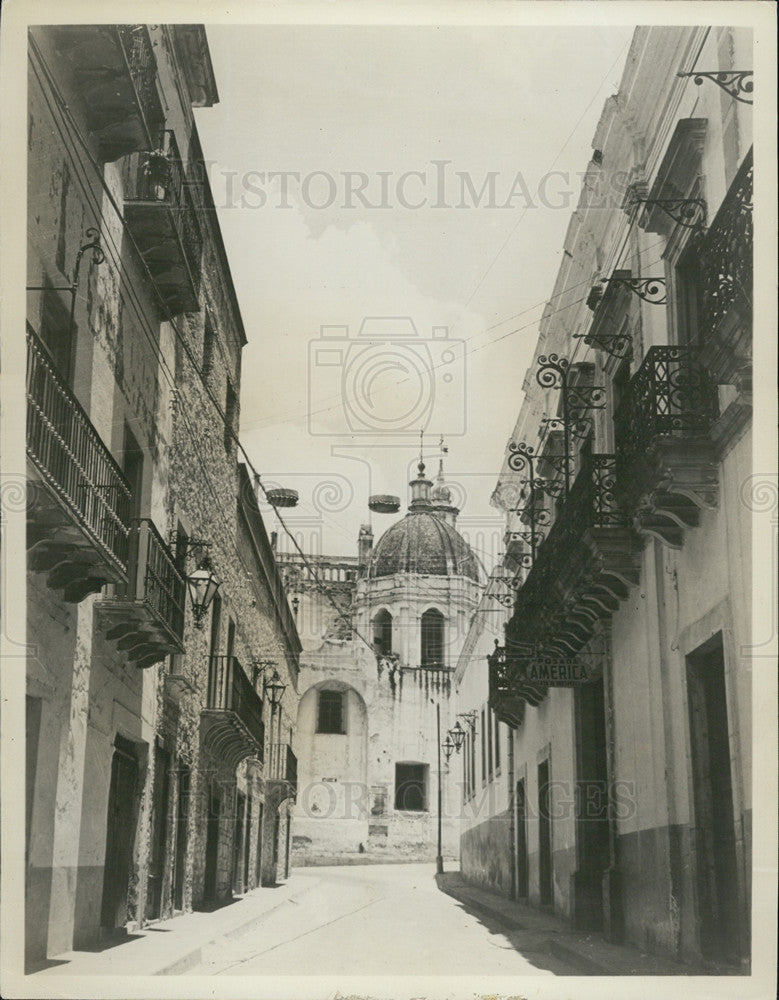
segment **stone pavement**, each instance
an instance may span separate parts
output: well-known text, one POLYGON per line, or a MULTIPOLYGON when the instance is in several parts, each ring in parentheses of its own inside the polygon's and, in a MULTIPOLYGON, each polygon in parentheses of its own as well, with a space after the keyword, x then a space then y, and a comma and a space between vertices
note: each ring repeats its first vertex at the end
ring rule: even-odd
POLYGON ((645 953, 632 946, 612 944, 600 934, 575 931, 562 919, 546 912, 466 882, 459 872, 446 872, 435 877, 440 889, 460 902, 465 908, 496 922, 511 930, 547 937, 551 953, 574 968, 578 975, 616 976, 660 976, 667 975, 682 976, 701 975, 703 970, 645 953))
POLYGON ((310 880, 302 886, 293 879, 276 886, 256 889, 231 903, 209 912, 194 912, 154 923, 113 942, 106 942, 92 950, 67 952, 59 955, 34 975, 37 980, 65 975, 118 977, 183 974, 200 963, 205 950, 219 940, 227 940, 248 933, 287 902, 296 902, 318 886, 320 880, 310 880))

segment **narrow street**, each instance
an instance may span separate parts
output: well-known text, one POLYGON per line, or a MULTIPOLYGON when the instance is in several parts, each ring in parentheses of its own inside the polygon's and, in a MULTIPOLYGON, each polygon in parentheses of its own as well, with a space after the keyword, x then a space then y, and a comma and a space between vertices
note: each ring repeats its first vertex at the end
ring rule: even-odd
POLYGON ((436 884, 433 864, 415 864, 293 869, 292 877, 298 885, 295 902, 289 900, 270 914, 260 927, 238 938, 214 943, 204 954, 202 964, 187 971, 187 975, 288 975, 293 971, 323 975, 349 974, 372 975, 571 975, 576 971, 550 954, 547 934, 506 928, 466 910, 461 903, 440 891, 436 884))

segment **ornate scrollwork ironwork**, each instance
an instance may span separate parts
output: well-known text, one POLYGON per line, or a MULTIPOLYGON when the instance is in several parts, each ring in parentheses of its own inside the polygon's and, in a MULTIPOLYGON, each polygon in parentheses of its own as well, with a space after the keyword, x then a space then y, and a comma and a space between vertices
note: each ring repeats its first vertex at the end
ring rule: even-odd
POLYGON ((745 104, 752 105, 753 101, 745 95, 752 95, 754 87, 752 78, 754 74, 752 70, 733 70, 729 71, 702 71, 678 72, 676 77, 685 78, 693 78, 696 86, 701 86, 705 78, 718 86, 734 99, 745 104))
POLYGON ((631 355, 632 351, 632 336, 628 333, 623 332, 611 334, 602 334, 595 336, 589 332, 581 332, 573 334, 576 339, 583 339, 585 343, 603 350, 617 359, 622 359, 631 355))
POLYGON ((708 373, 698 360, 698 353, 695 348, 682 346, 656 346, 649 349, 641 366, 632 378, 625 396, 614 415, 617 453, 621 459, 643 454, 655 437, 669 435, 683 437, 705 436, 717 414, 717 402, 716 389, 708 373))
POLYGON ((496 601, 506 608, 512 608, 514 601, 514 596, 511 594, 498 594, 492 593, 492 594, 485 595, 496 601))
POLYGON ((746 322, 751 322, 752 304, 753 242, 752 200, 753 182, 753 160, 751 152, 746 156, 700 246, 700 264, 699 327, 704 336, 710 336, 717 330, 733 307, 741 311, 746 322))
POLYGON ((533 447, 528 445, 523 441, 518 444, 511 440, 508 445, 509 451, 508 464, 511 469, 516 472, 522 471, 526 468, 531 469, 536 456, 533 447))
POLYGON ((612 277, 606 280, 611 284, 621 284, 628 288, 642 300, 654 305, 665 305, 667 301, 666 279, 662 277, 646 278, 634 278, 612 277))
POLYGON ((561 389, 561 416, 557 419, 562 429, 564 438, 563 456, 543 456, 546 461, 563 474, 565 496, 570 492, 571 476, 573 471, 574 457, 571 445, 571 435, 576 433, 575 428, 580 428, 588 412, 594 409, 604 409, 606 404, 606 392, 603 386, 571 384, 569 380, 570 364, 567 358, 552 353, 538 356, 537 382, 543 388, 561 389), (554 464, 562 458, 561 465, 554 464))
MULTIPOLYGON (((589 417, 571 421, 570 431, 573 435, 585 441, 590 435, 592 431, 592 423, 589 417)), ((548 432, 560 431, 564 431, 564 426, 563 421, 557 417, 550 418, 546 417, 540 422, 546 426, 548 432)), ((544 456, 545 460, 548 456, 544 456)), ((603 408, 599 406, 596 408, 603 408)))
POLYGON ((659 208, 675 222, 684 228, 700 232, 705 231, 706 201, 700 198, 653 199, 634 196, 633 203, 637 208, 641 206, 655 206, 659 208))

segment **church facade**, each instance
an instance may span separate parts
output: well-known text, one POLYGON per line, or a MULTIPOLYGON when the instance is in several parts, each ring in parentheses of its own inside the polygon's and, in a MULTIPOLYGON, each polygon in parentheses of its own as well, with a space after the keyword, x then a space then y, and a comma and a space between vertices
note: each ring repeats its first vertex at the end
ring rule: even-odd
POLYGON ((439 806, 443 856, 457 856, 460 791, 456 757, 448 761, 437 749, 456 722, 452 681, 455 666, 482 589, 480 566, 455 524, 459 513, 443 480, 442 468, 434 486, 420 461, 417 477, 410 483, 411 500, 407 514, 388 529, 375 544, 371 526, 360 527, 357 558, 306 557, 278 554, 303 641, 298 718, 299 791, 296 809, 293 864, 333 863, 352 856, 401 857, 411 860, 431 859, 437 855, 439 806))

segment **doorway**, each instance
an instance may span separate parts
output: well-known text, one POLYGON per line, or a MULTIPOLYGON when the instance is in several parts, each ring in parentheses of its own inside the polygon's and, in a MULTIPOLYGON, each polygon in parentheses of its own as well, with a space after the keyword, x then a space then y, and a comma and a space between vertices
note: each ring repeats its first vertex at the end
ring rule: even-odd
POLYGON ((244 794, 236 792, 236 801, 233 846, 233 893, 239 894, 245 891, 243 868, 244 843, 246 835, 246 819, 247 801, 244 794))
POLYGON ((155 747, 155 761, 151 847, 151 863, 149 869, 149 883, 147 901, 147 919, 155 919, 161 917, 163 884, 165 870, 168 822, 170 754, 158 742, 155 747))
POLYGON ((540 901, 542 905, 553 905, 552 829, 551 824, 550 768, 548 757, 538 765, 538 819, 539 841, 539 889, 540 901))
POLYGON ((609 826, 610 818, 606 738, 606 721, 604 683, 602 678, 575 689, 576 761, 577 772, 576 793, 576 837, 577 867, 574 877, 574 925, 579 929, 602 930, 604 926, 603 891, 602 882, 610 860, 609 826))
POLYGON ((177 776, 177 813, 174 858, 173 896, 174 900, 174 910, 184 910, 184 887, 186 858, 188 835, 190 780, 189 768, 182 767, 177 776))
POLYGON ((527 834, 527 811, 525 778, 516 782, 516 892, 517 898, 527 898, 529 889, 527 834))
POLYGON ((722 635, 718 633, 686 658, 694 811, 694 831, 697 868, 696 874, 701 953, 708 957, 737 961, 748 954, 746 929, 748 916, 740 904, 737 871, 737 861, 724 657, 722 635))
POLYGON ((117 735, 115 739, 108 800, 105 857, 101 911, 101 926, 110 929, 120 927, 127 923, 127 893, 135 836, 136 814, 136 804, 135 800, 139 769, 135 746, 129 741, 117 735))
POLYGON ((218 854, 221 806, 220 795, 212 789, 208 792, 208 805, 206 823, 206 839, 204 885, 204 901, 215 901, 217 888, 218 854))
POLYGON ((264 805, 261 801, 258 805, 258 819, 257 824, 258 830, 256 860, 256 878, 255 883, 258 887, 262 885, 262 856, 263 834, 264 810, 264 805))

